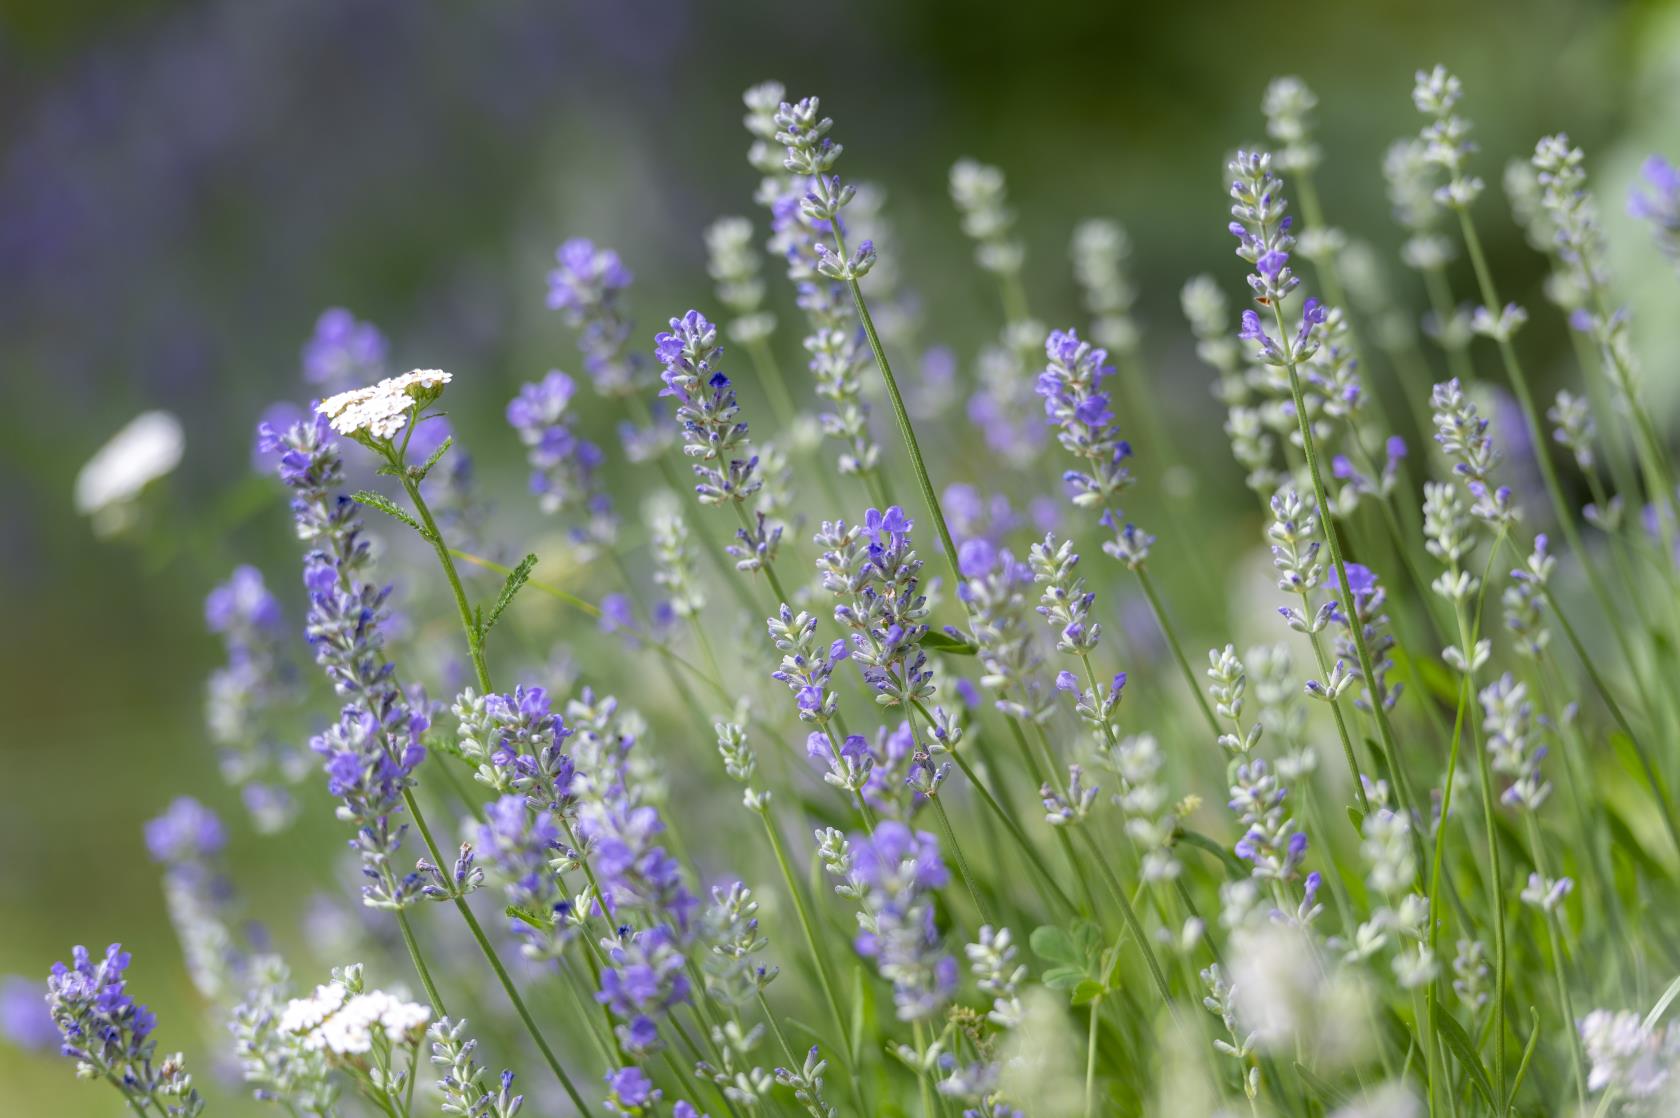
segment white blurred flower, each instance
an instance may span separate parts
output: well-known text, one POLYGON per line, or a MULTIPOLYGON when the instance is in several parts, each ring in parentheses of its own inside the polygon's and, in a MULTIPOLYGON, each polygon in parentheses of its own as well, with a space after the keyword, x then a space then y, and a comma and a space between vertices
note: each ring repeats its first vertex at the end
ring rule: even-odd
POLYGON ((377 438, 392 439, 406 424, 415 400, 423 396, 433 399, 452 378, 451 373, 434 369, 416 369, 396 377, 386 378, 376 384, 336 394, 320 402, 315 410, 328 418, 334 430, 345 435, 367 434, 377 438))
POLYGON ((308 998, 291 1000, 279 1016, 281 1030, 301 1037, 304 1048, 314 1051, 324 1051, 337 1056, 356 1056, 368 1053, 372 1048, 376 1032, 382 1034, 393 1044, 416 1043, 424 1033, 432 1015, 429 1008, 378 990, 352 995, 343 983, 335 982, 320 987, 308 998))
POLYGON ((95 529, 102 535, 109 535, 127 526, 132 521, 132 501, 151 482, 170 473, 181 461, 184 443, 182 424, 176 416, 166 411, 152 410, 135 417, 91 457, 81 470, 75 482, 74 497, 78 512, 93 518, 95 529))

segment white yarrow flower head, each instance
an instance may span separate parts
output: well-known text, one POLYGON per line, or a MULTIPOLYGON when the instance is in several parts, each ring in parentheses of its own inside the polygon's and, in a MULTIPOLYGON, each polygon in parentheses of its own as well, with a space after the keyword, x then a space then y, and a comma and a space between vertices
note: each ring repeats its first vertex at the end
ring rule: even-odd
POLYGON ((77 511, 92 518, 96 532, 107 537, 129 526, 134 521, 134 501, 147 485, 173 471, 182 458, 184 442, 182 425, 177 417, 168 411, 154 410, 142 413, 129 422, 90 458, 76 478, 74 497, 77 511))
POLYGON ((336 432, 363 441, 393 439, 414 416, 440 396, 444 387, 453 379, 451 373, 436 369, 416 369, 395 377, 386 378, 373 385, 340 393, 322 400, 316 407, 317 412, 326 417, 336 432))
POLYGON ((343 981, 336 981, 318 987, 311 996, 290 1001, 280 1013, 279 1029, 299 1037, 304 1048, 337 1057, 356 1058, 370 1053, 379 1038, 393 1046, 417 1044, 425 1033, 431 1017, 430 1008, 379 990, 353 992, 343 981))

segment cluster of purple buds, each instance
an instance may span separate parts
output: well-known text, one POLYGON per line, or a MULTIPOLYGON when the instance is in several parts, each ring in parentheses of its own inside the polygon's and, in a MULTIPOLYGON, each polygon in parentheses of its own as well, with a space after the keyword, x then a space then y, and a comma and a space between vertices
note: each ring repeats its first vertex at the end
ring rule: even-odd
POLYGON ((1062 475, 1073 503, 1083 508, 1110 509, 1122 490, 1133 482, 1125 463, 1131 454, 1131 447, 1117 432, 1107 394, 1102 389, 1102 381, 1113 374, 1106 350, 1092 346, 1071 330, 1050 332, 1044 347, 1049 364, 1037 377, 1036 390, 1043 399, 1046 416, 1056 428, 1060 444, 1083 463, 1083 469, 1068 471, 1062 475))
POLYGON ((897 1014, 900 1020, 919 1021, 938 1015, 954 993, 960 976, 957 961, 944 951, 936 920, 934 891, 949 883, 949 871, 942 860, 937 839, 931 833, 914 831, 899 821, 887 820, 876 826, 873 836, 854 835, 848 840, 851 874, 861 889, 860 933, 855 944, 860 954, 873 959, 881 976, 892 984, 897 1014))
POLYGON ((156 1060, 155 1015, 127 994, 125 973, 132 957, 114 943, 97 962, 82 945, 74 948, 71 964, 55 963, 48 979, 46 999, 50 1015, 61 1036, 63 1054, 75 1060, 84 1078, 103 1078, 114 1085, 139 1112, 148 1104, 167 1118, 192 1118, 203 1111, 203 1103, 178 1055, 156 1060))
POLYGON ((1102 627, 1092 617, 1096 593, 1086 590, 1084 578, 1074 573, 1080 557, 1073 551, 1071 539, 1058 544, 1053 535, 1047 534, 1043 541, 1034 544, 1028 555, 1035 580, 1041 587, 1041 603, 1036 609, 1057 632, 1057 650, 1076 656, 1087 656, 1099 643, 1102 627))
POLYGON ((522 952, 533 959, 554 959, 560 957, 573 937, 577 920, 582 918, 571 898, 566 895, 553 864, 567 855, 554 815, 546 810, 531 810, 524 795, 510 794, 491 802, 486 809, 486 822, 477 829, 476 844, 489 868, 491 878, 501 884, 511 913, 509 926, 521 940, 522 952))
POLYGON ((996 693, 996 707, 1008 716, 1036 722, 1048 716, 1052 703, 1037 675, 1042 661, 1028 624, 1026 588, 1033 584, 1033 569, 981 537, 965 539, 959 547, 959 568, 964 580, 957 593, 967 608, 970 627, 984 671, 980 684, 996 693))
POLYGON ((1550 632, 1543 622, 1543 611, 1549 579, 1557 561, 1549 553, 1547 536, 1543 533, 1536 536, 1531 553, 1525 560, 1523 566, 1511 571, 1511 582, 1503 592, 1502 603, 1506 627, 1512 632, 1516 650, 1521 654, 1532 658, 1540 656, 1549 644, 1550 632))
POLYGON ((1495 529, 1504 530, 1514 525, 1521 515, 1509 486, 1494 486, 1493 469, 1501 459, 1488 432, 1489 421, 1478 414, 1478 409, 1463 390, 1457 377, 1433 386, 1431 401, 1436 441, 1453 464, 1453 471, 1462 478, 1475 501, 1471 509, 1472 515, 1495 529))
POLYGON ((603 942, 609 964, 603 969, 597 998, 622 1022, 615 1030, 622 1052, 637 1057, 653 1054, 663 1048, 658 1023, 676 1006, 689 1001, 691 994, 685 958, 668 926, 659 925, 639 931, 621 930, 618 935, 603 942))
POLYGON ((344 702, 337 721, 310 741, 311 749, 322 758, 331 793, 342 801, 336 814, 357 826, 356 847, 363 861, 365 903, 374 907, 404 907, 417 896, 418 875, 399 872, 394 865, 407 826, 395 823, 414 770, 426 756, 419 739, 427 724, 423 703, 413 705, 398 686, 383 649, 388 591, 365 581, 372 558, 355 502, 340 490, 345 480, 338 446, 325 417, 318 414, 282 434, 265 426, 260 435, 265 451, 278 453, 278 475, 293 491, 292 505, 299 537, 313 548, 305 557, 305 584, 310 598, 306 634, 317 661, 344 702))
POLYGON ((246 962, 230 927, 234 894, 220 857, 226 844, 226 832, 218 815, 191 797, 178 797, 163 814, 145 824, 145 839, 150 856, 164 868, 164 896, 194 984, 207 998, 217 999, 239 985, 246 962))
POLYGON ((914 522, 895 504, 884 512, 870 507, 861 526, 825 521, 814 539, 822 553, 817 563, 824 588, 836 599, 835 620, 851 633, 852 657, 883 707, 902 707, 932 698, 933 674, 920 643, 926 632, 927 600, 920 590, 921 563, 909 539, 914 522))
MULTIPOLYGON (((1288 263, 1295 242, 1290 233, 1291 218, 1285 216, 1286 206, 1281 181, 1271 171, 1271 155, 1260 152, 1238 152, 1230 164, 1233 221, 1227 226, 1238 241, 1237 255, 1254 266, 1247 280, 1260 306, 1277 309, 1301 282, 1288 263)), ((1318 331, 1327 321, 1327 310, 1315 299, 1305 300, 1297 334, 1274 339, 1267 333, 1259 314, 1250 308, 1242 313, 1239 337, 1256 345, 1262 362, 1274 366, 1297 365, 1311 358, 1319 346, 1318 331)))
POLYGON ((327 396, 379 380, 386 375, 388 352, 387 340, 373 323, 358 321, 350 311, 342 308, 329 308, 319 316, 312 335, 303 347, 301 357, 303 379, 318 395, 327 396))
POLYGON ((779 616, 767 619, 768 632, 773 643, 782 656, 780 667, 770 676, 793 691, 799 720, 823 727, 835 716, 838 700, 830 685, 835 665, 851 655, 846 640, 837 639, 824 649, 817 635, 817 617, 802 611, 797 614, 785 603, 779 607, 779 616))
POLYGON ((545 513, 580 510, 587 519, 579 534, 585 539, 611 541, 616 526, 610 499, 602 489, 599 472, 605 458, 599 447, 575 433, 569 408, 576 389, 572 378, 557 370, 550 372, 540 381, 525 384, 506 409, 506 419, 527 449, 531 490, 545 513))
POLYGON ((1547 753, 1546 747, 1537 743, 1533 707, 1528 698, 1527 686, 1506 673, 1483 689, 1479 695, 1484 715, 1483 728, 1487 735, 1487 746, 1491 768, 1512 781, 1500 797, 1503 803, 1518 810, 1537 811, 1550 796, 1551 786, 1542 775, 1541 765, 1547 753))
MULTIPOLYGON (((799 202, 800 214, 813 229, 842 232, 841 211, 855 198, 855 188, 844 184, 832 170, 843 148, 828 137, 834 121, 820 115, 819 98, 808 97, 794 103, 782 102, 773 118, 778 129, 774 139, 786 148, 785 169, 809 187, 799 202)), ((813 245, 818 273, 834 280, 862 279, 877 261, 872 242, 862 240, 849 257, 842 257, 837 248, 819 240, 813 245)))
POLYGON ((433 1024, 428 1034, 432 1041, 431 1062, 439 1069, 438 1086, 443 1098, 443 1113, 471 1118, 515 1118, 522 1108, 524 1097, 513 1093, 514 1073, 506 1069, 494 1080, 475 1058, 478 1040, 464 1035, 466 1021, 443 1017, 433 1024))
POLYGON ((1238 857, 1253 865, 1253 876, 1266 880, 1285 882, 1296 880, 1309 843, 1305 832, 1298 829, 1286 806, 1287 789, 1265 758, 1254 757, 1235 764, 1231 778, 1229 805, 1244 832, 1234 849, 1238 857))
POLYGON ((559 311, 568 326, 581 332, 578 341, 587 373, 598 392, 604 396, 626 396, 644 387, 639 356, 629 349, 632 328, 624 298, 633 278, 614 249, 599 247, 585 238, 572 238, 556 249, 556 266, 548 275, 548 307, 559 311))
POLYGON ((757 996, 777 977, 780 968, 758 961, 770 942, 761 934, 757 915, 759 906, 751 891, 741 881, 733 881, 726 887, 714 886, 704 916, 704 939, 709 949, 703 961, 708 993, 729 1005, 740 1005, 757 996))
POLYGON ((1670 261, 1680 265, 1680 169, 1663 156, 1653 154, 1640 165, 1644 188, 1636 187, 1630 190, 1627 209, 1630 215, 1649 224, 1657 247, 1670 261))
MULTIPOLYGON (((1365 682, 1367 695, 1375 697, 1384 710, 1391 710, 1399 698, 1404 684, 1388 682, 1387 676, 1394 666, 1390 653, 1397 643, 1388 628, 1388 618, 1383 612, 1387 594, 1372 570, 1358 563, 1346 563, 1344 567, 1357 621, 1360 626, 1370 659, 1374 680, 1363 680, 1362 670, 1355 666, 1348 669, 1353 676, 1365 682)), ((1337 638, 1337 655, 1348 664, 1357 665, 1357 650, 1350 625, 1337 598, 1334 602, 1333 618, 1344 630, 1337 638)), ((1369 709, 1366 699, 1355 699, 1355 705, 1362 709, 1369 709)), ((1331 575, 1332 588, 1341 589, 1333 569, 1331 575)))
MULTIPOLYGON (((716 327, 696 310, 689 310, 683 317, 670 319, 670 330, 656 335, 656 355, 664 367, 662 395, 677 400, 677 418, 684 435, 684 452, 695 460, 693 470, 699 480, 694 490, 701 504, 739 506, 762 487, 763 481, 758 475, 759 457, 751 452, 747 422, 738 419, 739 407, 733 384, 719 366, 723 351, 716 327)), ((728 549, 742 571, 757 570, 773 561, 782 535, 781 525, 771 524, 761 512, 747 519, 747 526, 737 530, 738 543, 728 549)))
POLYGON ((467 759, 478 763, 477 779, 502 794, 515 793, 523 797, 532 811, 552 811, 558 819, 571 819, 576 803, 575 765, 564 744, 574 734, 561 716, 553 711, 545 689, 520 685, 509 694, 491 694, 481 698, 468 691, 458 698, 454 711, 460 723, 459 748, 467 759))
MULTIPOLYGON (((819 418, 824 433, 844 445, 838 464, 844 474, 870 473, 879 466, 880 451, 869 430, 869 409, 863 399, 860 372, 868 353, 844 286, 831 272, 841 271, 836 250, 820 242, 823 235, 834 233, 835 221, 813 218, 806 212, 816 184, 838 201, 851 188, 841 188, 837 177, 827 173, 841 149, 825 136, 832 122, 802 118, 805 108, 815 117, 816 102, 787 105, 782 85, 770 81, 746 91, 746 126, 756 139, 748 158, 765 176, 758 197, 771 213, 771 253, 786 260, 788 275, 810 328, 804 340, 815 391, 833 406, 819 418), (824 173, 816 176, 793 169, 826 161, 824 173)), ((859 255, 847 263, 854 275, 862 275, 874 261, 872 247, 859 246, 859 255)))
POLYGON ((669 926, 683 942, 692 935, 692 916, 699 903, 683 881, 682 868, 659 841, 666 827, 657 808, 638 799, 633 788, 620 786, 599 799, 586 799, 580 810, 580 828, 594 874, 603 894, 602 901, 613 919, 621 921, 631 913, 669 926))
POLYGON ((266 587, 261 572, 250 566, 240 566, 205 599, 206 626, 222 639, 227 661, 209 676, 206 699, 206 724, 218 751, 223 778, 240 789, 244 803, 259 831, 272 834, 287 827, 295 815, 295 805, 285 785, 301 777, 298 753, 281 742, 270 721, 277 709, 293 699, 299 686, 284 650, 286 623, 278 601, 266 587))

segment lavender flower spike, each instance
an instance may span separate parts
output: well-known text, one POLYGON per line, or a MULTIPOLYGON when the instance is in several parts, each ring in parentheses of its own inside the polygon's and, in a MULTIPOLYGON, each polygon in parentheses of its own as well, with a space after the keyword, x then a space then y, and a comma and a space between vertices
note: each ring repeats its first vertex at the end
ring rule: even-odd
POLYGON ((127 992, 125 973, 132 957, 114 943, 97 962, 82 945, 75 947, 71 964, 54 963, 47 985, 47 1005, 61 1036, 63 1054, 77 1061, 79 1077, 105 1079, 118 1089, 138 1112, 148 1103, 166 1118, 192 1118, 202 1112, 204 1105, 178 1054, 156 1060, 155 1016, 146 1006, 136 1003, 127 992))

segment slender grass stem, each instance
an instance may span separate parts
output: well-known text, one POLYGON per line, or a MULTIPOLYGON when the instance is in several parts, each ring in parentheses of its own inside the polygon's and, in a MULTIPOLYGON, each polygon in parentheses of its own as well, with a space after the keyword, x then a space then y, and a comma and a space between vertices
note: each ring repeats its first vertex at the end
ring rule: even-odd
POLYGON ((837 1032, 838 1042, 856 1086, 857 1070, 854 1055, 851 1051, 845 1017, 836 994, 827 953, 817 933, 816 925, 808 904, 794 871, 778 829, 766 808, 759 813, 789 895, 793 902, 806 944, 818 977, 818 982, 831 1013, 837 1032))
POLYGON ((1158 625, 1198 706, 1212 733, 1218 736, 1218 723, 1172 625, 1164 605, 1145 564, 1139 563, 1134 569, 1158 625))

